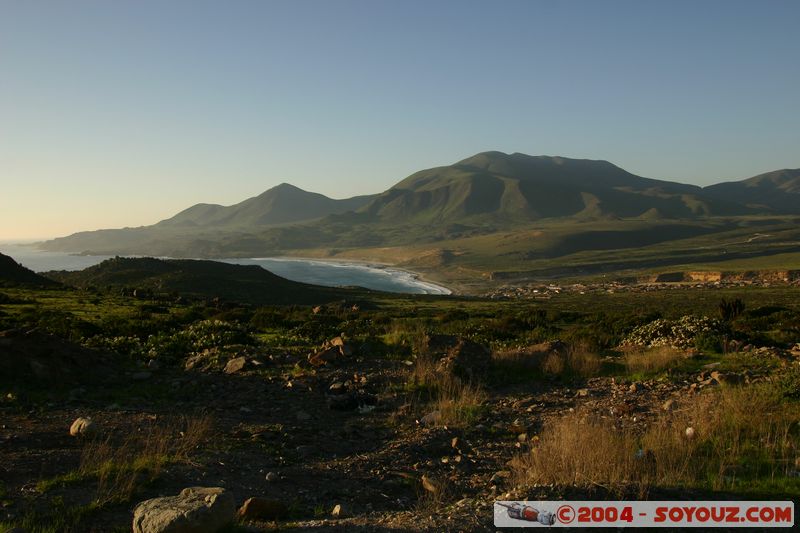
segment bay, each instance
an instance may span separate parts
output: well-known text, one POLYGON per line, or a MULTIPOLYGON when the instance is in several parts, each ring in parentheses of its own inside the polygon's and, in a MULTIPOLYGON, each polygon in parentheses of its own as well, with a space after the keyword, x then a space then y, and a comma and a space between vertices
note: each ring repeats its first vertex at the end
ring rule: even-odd
MULTIPOLYGON (((358 286, 381 291, 414 294, 451 294, 449 289, 420 279, 415 273, 375 264, 309 259, 283 258, 222 258, 217 260, 235 264, 258 265, 275 274, 291 280, 323 286, 358 286)), ((104 255, 90 256, 40 250, 28 243, 16 242, 0 242, 0 252, 13 258, 19 263, 36 272, 45 272, 51 270, 80 270, 97 264, 114 256, 104 255)))

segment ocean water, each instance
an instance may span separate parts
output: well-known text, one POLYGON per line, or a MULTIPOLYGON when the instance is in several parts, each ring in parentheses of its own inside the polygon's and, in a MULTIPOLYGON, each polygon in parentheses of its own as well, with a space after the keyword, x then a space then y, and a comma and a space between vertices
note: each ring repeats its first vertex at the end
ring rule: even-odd
MULTIPOLYGON (((226 258, 217 260, 235 264, 258 265, 275 274, 291 280, 325 286, 358 286, 381 291, 414 294, 451 294, 447 288, 420 280, 414 273, 387 267, 362 263, 286 258, 226 258)), ((80 270, 99 263, 114 256, 86 256, 40 250, 29 244, 15 242, 0 242, 0 252, 13 258, 19 263, 36 272, 43 272, 51 270, 80 270)))

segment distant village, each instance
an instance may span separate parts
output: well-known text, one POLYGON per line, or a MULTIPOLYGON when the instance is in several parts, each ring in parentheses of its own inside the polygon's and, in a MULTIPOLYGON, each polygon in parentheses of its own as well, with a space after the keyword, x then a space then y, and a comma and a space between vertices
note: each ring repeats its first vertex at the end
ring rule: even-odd
POLYGON ((536 282, 526 282, 515 285, 504 285, 486 293, 485 297, 498 300, 509 299, 532 299, 547 300, 560 294, 586 294, 628 292, 649 292, 667 290, 682 290, 745 287, 766 287, 782 285, 800 286, 800 270, 778 270, 774 271, 715 272, 711 271, 677 272, 634 278, 615 279, 610 281, 565 284, 536 282))

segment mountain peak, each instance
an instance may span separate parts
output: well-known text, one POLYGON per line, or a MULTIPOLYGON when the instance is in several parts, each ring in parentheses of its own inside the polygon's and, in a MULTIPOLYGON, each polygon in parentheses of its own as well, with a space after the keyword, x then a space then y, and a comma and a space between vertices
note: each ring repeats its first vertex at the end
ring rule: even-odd
POLYGON ((278 185, 268 190, 278 191, 289 190, 307 192, 292 184, 285 182, 283 182, 278 185))

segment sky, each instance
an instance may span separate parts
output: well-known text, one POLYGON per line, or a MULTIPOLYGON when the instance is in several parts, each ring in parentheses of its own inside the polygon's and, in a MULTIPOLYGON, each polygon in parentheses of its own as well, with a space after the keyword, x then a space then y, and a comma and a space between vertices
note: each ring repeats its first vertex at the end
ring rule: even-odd
POLYGON ((781 168, 800 168, 800 1, 725 1, 429 0, 186 0, 75 1, 0 0, 0 239, 56 237, 83 230, 152 224, 198 202, 231 205, 284 182, 337 198, 381 192, 416 170, 449 164, 485 150, 608 160, 635 174, 702 185, 738 179, 781 168))

